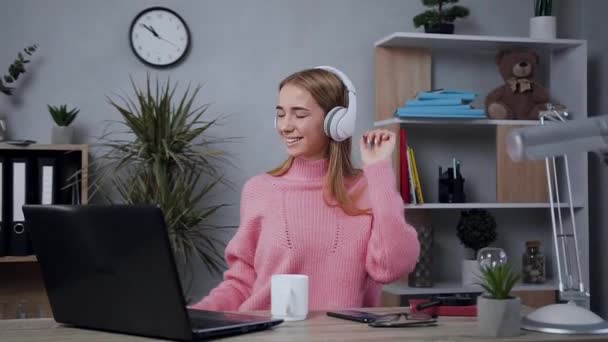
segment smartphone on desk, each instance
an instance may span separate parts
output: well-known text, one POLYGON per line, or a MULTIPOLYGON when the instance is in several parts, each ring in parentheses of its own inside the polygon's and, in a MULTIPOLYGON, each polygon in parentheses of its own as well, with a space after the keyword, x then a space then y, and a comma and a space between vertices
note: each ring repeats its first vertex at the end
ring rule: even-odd
POLYGON ((370 323, 375 321, 380 315, 375 314, 367 312, 354 310, 340 310, 338 311, 331 311, 327 312, 328 316, 342 319, 349 320, 362 323, 370 323))

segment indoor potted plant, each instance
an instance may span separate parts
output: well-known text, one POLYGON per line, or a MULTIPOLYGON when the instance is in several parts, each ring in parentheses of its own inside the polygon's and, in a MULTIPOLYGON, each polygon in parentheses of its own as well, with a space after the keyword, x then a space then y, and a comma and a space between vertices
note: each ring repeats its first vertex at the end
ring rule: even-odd
POLYGON ((488 211, 481 209, 470 209, 472 210, 462 211, 457 227, 457 236, 461 242, 467 249, 465 253, 465 258, 462 262, 462 283, 465 285, 472 285, 476 283, 476 277, 479 273, 479 264, 477 260, 477 254, 480 249, 486 247, 496 240, 497 234, 496 229, 497 225, 495 219, 488 211))
MULTIPOLYGON (((0 77, 0 92, 8 96, 13 95, 15 87, 10 85, 17 81, 20 75, 26 72, 25 64, 29 63, 31 60, 26 59, 20 51, 14 61, 8 68, 8 73, 0 77)), ((7 130, 6 113, 0 113, 0 141, 8 139, 7 134, 7 130)), ((22 52, 31 57, 38 47, 35 43, 34 45, 24 48, 22 52)))
POLYGON ((229 161, 223 151, 217 145, 228 142, 231 138, 215 138, 208 133, 221 122, 219 117, 208 118, 208 104, 199 106, 194 103, 200 87, 193 90, 188 87, 182 95, 176 94, 177 84, 165 83, 156 80, 152 86, 148 76, 145 86, 140 88, 131 80, 135 97, 120 97, 120 103, 108 98, 110 105, 120 113, 121 121, 112 121, 96 146, 100 153, 92 165, 91 196, 100 195, 109 203, 144 204, 158 205, 164 213, 169 235, 170 244, 173 250, 187 301, 194 301, 193 286, 203 281, 195 281, 194 276, 205 276, 206 272, 195 271, 206 267, 211 273, 220 274, 224 268, 224 243, 217 231, 235 226, 219 226, 212 221, 215 213, 228 204, 215 204, 211 198, 218 184, 231 184, 222 177, 221 165, 229 161))
POLYGON ((79 108, 74 108, 68 111, 67 105, 55 106, 47 105, 49 112, 51 115, 55 124, 52 129, 51 144, 68 144, 72 143, 73 135, 73 128, 71 124, 74 120, 79 112, 79 108))
POLYGON ((437 7, 418 14, 413 18, 414 26, 417 28, 423 25, 426 33, 435 33, 452 34, 454 31, 454 26, 453 22, 458 18, 464 18, 468 16, 469 12, 468 8, 458 5, 452 5, 458 2, 458 0, 421 0, 425 7, 437 7), (446 6, 451 4, 451 6, 446 6))
POLYGON ((519 274, 513 271, 509 263, 504 263, 494 266, 484 267, 480 268, 481 276, 478 284, 486 291, 477 297, 477 316, 480 335, 497 337, 510 336, 515 336, 520 334, 521 322, 521 303, 520 298, 512 295, 511 291, 515 284, 519 279, 519 274))
POLYGON ((552 16, 552 0, 534 0, 534 17, 530 18, 530 37, 536 39, 556 39, 556 20, 555 16, 552 16))

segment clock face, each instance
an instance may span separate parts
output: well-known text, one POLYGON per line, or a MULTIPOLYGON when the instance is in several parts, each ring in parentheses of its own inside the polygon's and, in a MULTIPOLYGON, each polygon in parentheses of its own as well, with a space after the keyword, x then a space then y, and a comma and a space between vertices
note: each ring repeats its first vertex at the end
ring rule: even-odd
POLYGON ((152 7, 141 12, 132 22, 130 33, 130 38, 131 46, 135 54, 144 62, 150 65, 157 66, 168 66, 176 63, 182 59, 187 52, 190 45, 190 36, 188 28, 186 24, 178 14, 168 9, 160 7, 152 7))

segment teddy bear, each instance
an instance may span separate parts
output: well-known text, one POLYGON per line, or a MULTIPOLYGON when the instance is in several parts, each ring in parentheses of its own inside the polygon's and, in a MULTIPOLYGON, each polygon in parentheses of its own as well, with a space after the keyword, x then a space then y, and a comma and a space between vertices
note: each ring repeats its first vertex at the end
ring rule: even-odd
POLYGON ((496 57, 496 62, 500 73, 505 82, 500 86, 496 88, 488 94, 485 100, 485 107, 489 118, 494 119, 510 119, 533 120, 539 119, 539 112, 546 109, 546 105, 549 100, 549 93, 542 85, 533 80, 534 74, 537 70, 539 66, 539 55, 533 51, 513 49, 508 49, 499 51, 496 57))

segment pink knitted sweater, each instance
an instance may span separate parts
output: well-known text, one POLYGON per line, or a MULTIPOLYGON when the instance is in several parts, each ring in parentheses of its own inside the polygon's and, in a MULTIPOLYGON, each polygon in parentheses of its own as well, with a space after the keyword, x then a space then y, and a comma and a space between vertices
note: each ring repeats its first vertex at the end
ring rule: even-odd
POLYGON ((221 311, 269 310, 271 275, 276 274, 304 274, 309 276, 309 310, 318 310, 379 305, 381 284, 394 281, 414 268, 420 249, 416 231, 405 222, 402 199, 396 189, 395 177, 390 160, 378 162, 363 168, 363 176, 346 183, 350 192, 365 188, 357 204, 358 208, 371 208, 372 215, 347 216, 338 206, 328 206, 323 199, 324 178, 328 167, 328 160, 307 161, 297 158, 287 173, 279 178, 264 174, 255 176, 246 183, 242 192, 240 227, 227 246, 225 254, 229 269, 224 274, 224 280, 205 297, 190 308, 221 311))

